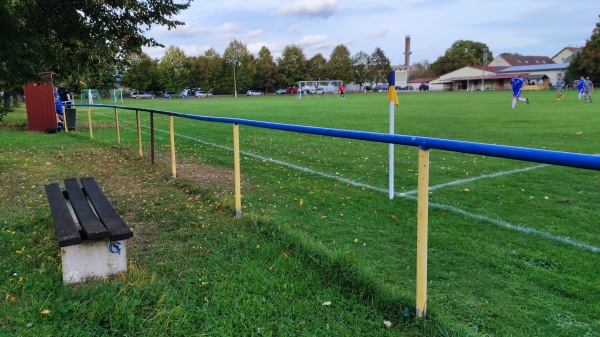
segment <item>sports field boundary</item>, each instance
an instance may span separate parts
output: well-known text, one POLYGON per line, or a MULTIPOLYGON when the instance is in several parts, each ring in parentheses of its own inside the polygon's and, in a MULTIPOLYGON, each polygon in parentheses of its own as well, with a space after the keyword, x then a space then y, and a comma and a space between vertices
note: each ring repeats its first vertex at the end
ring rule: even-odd
MULTIPOLYGON (((519 147, 415 136, 318 127, 260 121, 246 119, 195 115, 161 110, 101 104, 82 104, 77 106, 87 107, 90 137, 93 138, 91 111, 91 107, 114 108, 118 142, 120 143, 118 109, 135 111, 138 135, 138 149, 141 157, 142 150, 140 112, 150 113, 152 159, 154 163, 154 114, 169 116, 169 128, 171 151, 171 165, 174 179, 176 174, 174 117, 196 120, 229 124, 233 126, 233 139, 235 198, 236 217, 241 217, 241 177, 239 139, 239 126, 243 125, 276 130, 308 134, 417 147, 418 151, 418 164, 417 215, 417 266, 416 317, 426 316, 427 288, 427 266, 429 207, 437 205, 429 202, 429 181, 430 149, 433 149, 546 164, 593 170, 600 170, 600 157, 594 155, 519 147)), ((497 220, 496 224, 527 232, 525 227, 518 225, 511 225, 497 220)), ((573 244, 582 248, 588 247, 584 244, 575 242, 573 244)), ((597 252, 597 247, 589 246, 587 249, 597 252)), ((542 235, 539 231, 532 230, 531 233, 542 235)), ((464 216, 468 212, 459 210, 464 216)), ((454 210, 451 206, 448 210, 454 210)))

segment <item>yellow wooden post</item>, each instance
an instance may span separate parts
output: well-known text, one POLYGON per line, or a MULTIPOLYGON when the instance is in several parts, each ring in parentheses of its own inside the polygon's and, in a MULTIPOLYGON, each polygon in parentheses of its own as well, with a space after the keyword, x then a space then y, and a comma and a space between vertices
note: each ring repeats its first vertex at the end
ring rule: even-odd
POLYGON ((115 106, 115 119, 116 125, 117 141, 119 145, 121 144, 120 137, 119 119, 118 116, 118 110, 115 106))
POLYGON ((91 108, 92 107, 88 106, 88 124, 90 136, 93 140, 92 122, 91 115, 91 108))
POLYGON ((170 135, 171 155, 171 160, 172 176, 175 180, 176 176, 175 148, 174 129, 174 125, 173 121, 174 117, 172 115, 170 116, 169 117, 170 135))
POLYGON ((142 145, 141 132, 140 115, 138 110, 136 110, 136 119, 137 125, 138 143, 138 152, 140 157, 142 157, 142 145))
POLYGON ((418 198, 417 223, 418 227, 417 232, 417 265, 416 294, 416 317, 424 317, 426 314, 427 290, 427 265, 428 243, 428 210, 429 188, 429 149, 419 149, 418 170, 418 198))
POLYGON ((235 193, 235 199, 236 217, 241 217, 242 213, 241 206, 241 185, 240 162, 239 134, 239 124, 233 124, 233 130, 234 152, 234 171, 235 193))
POLYGON ((66 107, 64 106, 62 106, 61 109, 63 113, 63 124, 64 130, 67 134, 69 131, 68 122, 67 120, 66 107))

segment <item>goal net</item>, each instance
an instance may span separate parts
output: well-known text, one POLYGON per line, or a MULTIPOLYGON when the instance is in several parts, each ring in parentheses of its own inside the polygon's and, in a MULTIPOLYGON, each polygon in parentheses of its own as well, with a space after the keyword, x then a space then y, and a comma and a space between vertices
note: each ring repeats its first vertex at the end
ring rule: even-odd
POLYGON ((117 101, 123 102, 123 89, 114 89, 110 90, 110 101, 115 102, 119 102, 117 101))
POLYGON ((94 104, 94 101, 99 101, 97 102, 102 103, 102 99, 100 93, 98 89, 83 89, 81 92, 81 104, 94 104))
POLYGON ((343 85, 343 80, 312 80, 310 81, 298 81, 298 96, 301 100, 303 96, 308 97, 312 95, 331 95, 339 93, 339 87, 343 85))

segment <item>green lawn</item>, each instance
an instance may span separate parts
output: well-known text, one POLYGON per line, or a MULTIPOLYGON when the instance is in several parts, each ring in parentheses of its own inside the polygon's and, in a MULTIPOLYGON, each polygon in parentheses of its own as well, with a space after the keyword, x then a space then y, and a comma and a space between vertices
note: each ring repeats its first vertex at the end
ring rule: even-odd
MULTIPOLYGON (((600 197, 598 172, 436 150, 431 151, 428 306, 426 320, 414 319, 415 296, 417 148, 396 146, 395 191, 405 195, 388 200, 388 145, 241 126, 243 220, 232 220, 232 126, 225 124, 175 119, 179 180, 170 182, 167 117, 156 115, 157 165, 149 165, 148 114, 142 113, 144 158, 138 160, 134 113, 120 109, 122 146, 116 146, 113 109, 93 108, 94 141, 88 140, 86 108, 80 107, 77 133, 42 135, 21 132, 18 125, 25 118, 22 113, 9 115, 6 122, 14 128, 0 135, 7 150, 0 165, 5 183, 0 192, 2 209, 16 209, 16 215, 1 215, 3 245, 10 249, 0 262, 7 279, 0 292, 3 307, 36 319, 0 319, 6 333, 40 331, 55 334, 60 324, 49 322, 57 316, 74 323, 67 314, 83 315, 82 304, 87 293, 99 298, 92 307, 98 330, 81 326, 81 335, 95 331, 111 331, 113 319, 120 325, 113 335, 131 334, 137 328, 151 329, 150 336, 172 331, 185 335, 313 335, 600 336, 599 233, 596 206, 600 197), (96 175, 128 222, 135 224, 129 275, 124 279, 72 288, 60 286, 60 267, 43 193, 44 183, 58 181, 71 175, 96 175), (38 250, 28 260, 13 252, 31 244, 38 250), (13 264, 38 275, 19 282, 13 264), (61 313, 52 317, 39 314, 43 300, 61 313), (111 298, 117 293, 127 299, 123 304, 111 298), (383 319, 395 323, 391 329, 383 328, 383 319), (332 307, 321 305, 335 295, 332 307), (118 314, 108 313, 108 305, 113 304, 118 314), (206 273, 220 274, 206 282, 206 273), (58 300, 42 294, 51 291, 58 300), (25 302, 26 309, 14 309, 25 302)), ((401 93, 395 115, 395 133, 592 154, 598 153, 598 107, 578 101, 571 90, 563 101, 556 101, 554 92, 524 92, 531 102, 510 110, 511 92, 439 93, 401 93)), ((118 104, 197 114, 387 133, 389 105, 384 94, 348 94, 344 101, 335 96, 309 96, 302 99, 280 96, 198 99, 131 100, 118 104)))

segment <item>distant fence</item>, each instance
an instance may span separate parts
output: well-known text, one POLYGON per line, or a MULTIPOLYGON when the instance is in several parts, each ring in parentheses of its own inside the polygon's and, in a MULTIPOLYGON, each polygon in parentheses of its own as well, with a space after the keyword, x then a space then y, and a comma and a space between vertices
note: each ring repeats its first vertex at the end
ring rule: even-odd
POLYGON ((150 113, 151 145, 151 157, 154 164, 154 114, 169 116, 172 176, 176 179, 176 166, 173 117, 212 122, 233 124, 234 160, 234 172, 236 216, 241 217, 241 177, 239 141, 239 125, 301 133, 409 146, 418 148, 418 162, 417 243, 416 314, 418 318, 426 315, 427 286, 427 260, 429 181, 429 150, 434 149, 540 163, 592 170, 600 170, 600 156, 594 155, 491 144, 414 136, 328 128, 268 122, 253 120, 234 118, 203 116, 187 114, 169 111, 101 104, 79 104, 78 106, 88 107, 88 121, 90 137, 93 138, 93 132, 91 114, 91 107, 114 108, 118 144, 120 144, 118 109, 135 111, 138 137, 138 153, 142 156, 140 112, 150 113))

